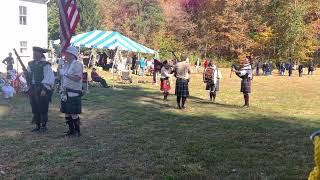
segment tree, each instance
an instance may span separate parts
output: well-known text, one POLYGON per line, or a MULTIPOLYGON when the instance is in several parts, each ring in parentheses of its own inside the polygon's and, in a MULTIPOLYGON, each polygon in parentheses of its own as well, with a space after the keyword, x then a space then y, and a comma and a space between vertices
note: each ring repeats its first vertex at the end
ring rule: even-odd
MULTIPOLYGON (((80 14, 80 20, 76 30, 77 33, 80 33, 96 29, 99 29, 101 26, 101 17, 99 9, 97 5, 97 1, 95 0, 78 0, 78 6, 80 14)), ((48 27, 49 39, 59 39, 60 35, 59 31, 59 10, 57 6, 56 1, 50 1, 48 4, 48 27)))
POLYGON ((100 13, 100 9, 99 9, 97 0, 78 0, 78 6, 81 18, 80 19, 79 24, 77 28, 77 32, 80 33, 89 31, 102 28, 101 27, 102 19, 102 17, 100 13))
POLYGON ((59 11, 57 6, 55 2, 56 1, 50 1, 48 4, 48 33, 49 39, 53 40, 58 39, 59 39, 60 35, 59 30, 59 11))
POLYGON ((291 0, 289 1, 273 0, 269 5, 269 10, 270 14, 272 13, 270 24, 274 30, 276 34, 274 41, 275 56, 281 58, 286 58, 291 57, 297 59, 307 59, 313 51, 313 47, 315 43, 314 38, 315 40, 314 34, 312 28, 304 21, 308 14, 308 9, 310 4, 306 1, 291 0))

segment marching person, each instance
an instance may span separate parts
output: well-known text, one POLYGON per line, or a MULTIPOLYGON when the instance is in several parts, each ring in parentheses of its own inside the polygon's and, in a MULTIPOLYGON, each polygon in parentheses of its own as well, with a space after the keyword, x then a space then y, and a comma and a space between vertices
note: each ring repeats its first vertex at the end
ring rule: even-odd
POLYGON ((169 79, 175 74, 171 74, 171 71, 167 61, 162 62, 163 66, 161 69, 161 76, 160 81, 161 79, 161 83, 160 87, 161 86, 160 90, 163 91, 164 98, 164 102, 165 101, 169 100, 167 98, 169 94, 170 89, 171 89, 170 85, 170 81, 169 79))
POLYGON ((250 64, 250 57, 247 56, 244 60, 240 62, 240 68, 238 71, 235 67, 233 70, 236 74, 236 75, 242 79, 241 82, 241 88, 240 92, 242 92, 244 96, 244 99, 245 103, 243 107, 249 107, 249 95, 251 92, 251 81, 253 76, 252 73, 252 68, 250 64))
POLYGON ((66 135, 69 136, 77 136, 77 137, 81 136, 80 129, 80 119, 79 114, 81 114, 81 106, 82 86, 82 82, 83 66, 78 59, 78 49, 72 46, 70 46, 66 49, 65 58, 65 63, 62 72, 62 83, 61 102, 61 106, 60 111, 65 114, 66 123, 68 124, 69 130, 66 135))
POLYGON ((189 86, 190 74, 191 72, 189 64, 186 60, 187 59, 186 57, 182 57, 179 62, 178 61, 174 68, 176 79, 176 86, 175 93, 177 97, 177 105, 179 109, 185 109, 185 103, 189 94, 189 86))
POLYGON ((222 77, 222 75, 219 69, 210 61, 208 65, 208 66, 207 70, 206 68, 203 75, 203 79, 206 84, 206 90, 209 90, 209 93, 210 101, 215 102, 216 96, 217 91, 219 91, 219 88, 220 82, 219 82, 222 77))
POLYGON ((26 79, 29 87, 29 91, 28 91, 33 115, 32 122, 36 124, 36 128, 31 131, 34 132, 39 132, 37 131, 43 132, 47 131, 48 111, 49 107, 49 103, 51 99, 55 78, 50 63, 46 61, 44 54, 49 50, 38 47, 33 47, 33 60, 28 63, 26 79))

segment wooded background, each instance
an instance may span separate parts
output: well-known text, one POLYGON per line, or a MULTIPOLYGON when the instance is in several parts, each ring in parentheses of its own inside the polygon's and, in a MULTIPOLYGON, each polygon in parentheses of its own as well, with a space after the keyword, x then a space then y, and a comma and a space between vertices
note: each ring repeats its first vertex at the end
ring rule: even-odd
MULTIPOLYGON (((229 61, 250 53, 257 59, 278 61, 284 59, 293 58, 294 60, 307 61, 311 59, 319 59, 320 53, 319 47, 320 29, 320 0, 315 0, 193 0, 77 0, 81 15, 81 20, 76 32, 80 33, 95 29, 117 31, 149 47, 159 51, 162 59, 172 58, 170 50, 181 54, 186 53, 192 57, 206 57, 225 61, 229 61)), ((55 1, 50 1, 48 13, 49 21, 49 39, 59 39, 58 11, 55 1)))

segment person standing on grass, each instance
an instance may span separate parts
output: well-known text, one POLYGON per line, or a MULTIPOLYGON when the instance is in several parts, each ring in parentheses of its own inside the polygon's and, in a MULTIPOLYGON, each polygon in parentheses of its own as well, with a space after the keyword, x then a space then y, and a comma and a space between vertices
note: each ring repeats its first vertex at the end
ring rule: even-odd
POLYGON ((170 80, 169 79, 175 74, 171 74, 171 71, 167 61, 166 60, 162 63, 163 65, 161 69, 161 79, 160 77, 161 82, 160 87, 161 85, 160 90, 163 91, 164 99, 164 101, 168 101, 168 98, 167 100, 169 93, 169 92, 171 88, 170 84, 170 80))
POLYGON ((36 128, 31 131, 33 132, 47 132, 48 111, 54 85, 55 79, 50 63, 46 61, 44 54, 49 50, 38 47, 33 47, 33 59, 35 60, 29 62, 27 68, 26 77, 27 83, 29 87, 29 97, 33 115, 32 122, 36 124, 36 128))
POLYGON ((289 77, 291 77, 292 76, 293 70, 292 62, 291 59, 288 63, 288 68, 287 66, 289 77))
POLYGON ((257 61, 256 64, 256 76, 259 76, 260 74, 260 61, 257 61))
POLYGON ((285 75, 286 67, 285 68, 285 63, 281 61, 280 64, 280 75, 283 76, 285 75))
POLYGON ((139 76, 141 76, 143 80, 139 82, 145 83, 144 77, 145 73, 146 65, 146 58, 141 58, 139 62, 140 63, 139 67, 140 65, 140 69, 139 76))
POLYGON ((238 70, 234 68, 233 70, 236 74, 236 75, 242 79, 241 82, 241 87, 240 92, 242 92, 244 96, 244 100, 245 104, 244 103, 243 107, 249 107, 249 95, 251 92, 251 83, 253 75, 252 74, 252 68, 250 62, 250 58, 246 57, 245 59, 240 62, 240 69, 238 70))
POLYGON ((310 60, 308 64, 308 75, 313 75, 314 68, 315 66, 313 60, 310 60))
POLYGON ((189 83, 191 70, 190 69, 189 63, 186 61, 187 59, 186 57, 182 57, 178 63, 174 66, 174 70, 176 78, 176 83, 175 94, 177 97, 177 107, 180 109, 184 109, 186 108, 185 105, 187 98, 189 95, 189 83))
POLYGON ((215 102, 216 96, 217 91, 219 91, 219 88, 220 82, 219 82, 222 77, 220 70, 210 61, 207 70, 206 68, 203 75, 203 79, 206 84, 206 90, 209 90, 209 93, 210 101, 215 102))
POLYGON ((132 62, 131 69, 134 74, 136 67, 136 65, 137 57, 135 53, 132 58, 132 62))
POLYGON ((203 64, 204 65, 204 69, 206 69, 208 66, 209 62, 206 58, 203 64))
POLYGON ((66 62, 63 69, 63 74, 61 74, 62 78, 61 106, 60 111, 65 114, 66 123, 68 124, 69 130, 66 134, 66 136, 77 136, 77 137, 81 136, 80 129, 80 119, 79 114, 81 114, 81 108, 82 84, 83 66, 78 60, 78 52, 77 48, 71 46, 66 49, 65 58, 66 62))
POLYGON ((7 57, 1 62, 7 66, 7 72, 11 70, 13 70, 14 58, 13 60, 12 53, 10 53, 9 52, 8 57, 7 57))
POLYGON ((302 77, 303 71, 303 64, 299 62, 298 68, 299 76, 300 77, 302 77))
POLYGON ((196 72, 199 73, 200 72, 201 64, 199 57, 196 62, 196 72))

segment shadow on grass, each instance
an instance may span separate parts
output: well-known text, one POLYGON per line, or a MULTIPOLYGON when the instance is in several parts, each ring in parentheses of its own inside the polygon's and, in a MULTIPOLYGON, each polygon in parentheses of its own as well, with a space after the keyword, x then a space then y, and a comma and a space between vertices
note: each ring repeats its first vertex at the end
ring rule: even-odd
POLYGON ((123 85, 119 85, 114 89, 92 88, 90 93, 83 98, 82 131, 83 135, 80 139, 64 138, 57 138, 66 128, 63 119, 58 111, 59 101, 56 97, 51 108, 48 134, 33 134, 28 131, 31 127, 29 120, 31 116, 29 107, 23 108, 21 104, 25 102, 27 98, 19 97, 10 104, 0 103, 0 107, 9 107, 10 111, 0 115, 0 126, 6 131, 19 131, 18 135, 13 137, 0 132, 0 169, 5 172, 4 178, 30 178, 45 177, 52 178, 77 177, 97 179, 198 179, 305 179, 313 166, 312 157, 312 145, 307 136, 320 126, 306 120, 280 116, 272 112, 261 114, 253 109, 243 110, 237 106, 225 104, 212 104, 212 108, 206 109, 210 105, 206 101, 196 97, 191 97, 189 101, 190 107, 185 111, 175 109, 175 97, 171 96, 168 105, 173 108, 167 108, 161 97, 161 93, 142 88, 123 85))

